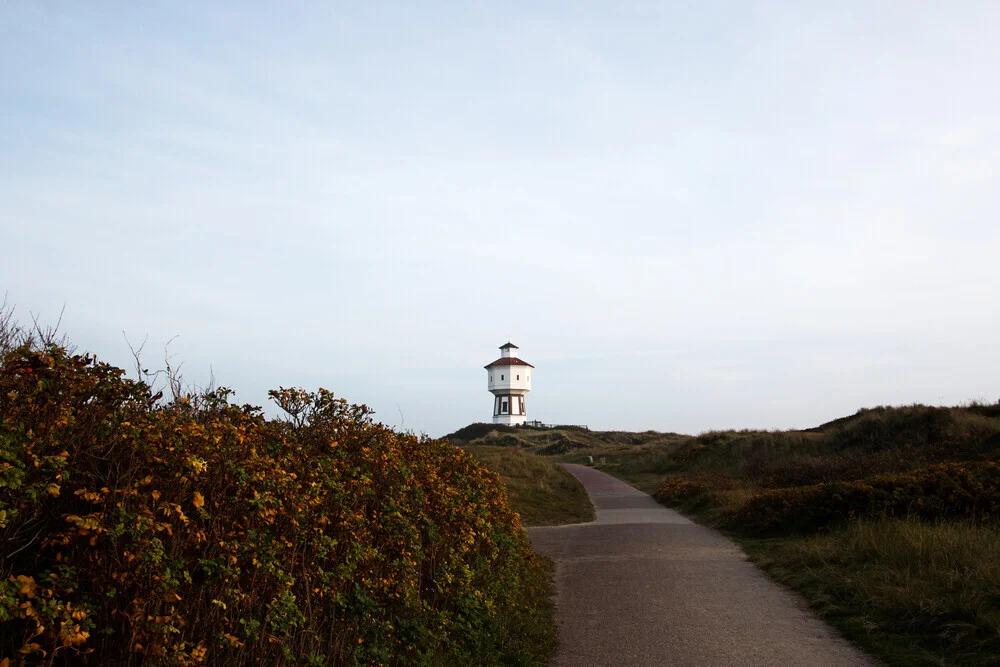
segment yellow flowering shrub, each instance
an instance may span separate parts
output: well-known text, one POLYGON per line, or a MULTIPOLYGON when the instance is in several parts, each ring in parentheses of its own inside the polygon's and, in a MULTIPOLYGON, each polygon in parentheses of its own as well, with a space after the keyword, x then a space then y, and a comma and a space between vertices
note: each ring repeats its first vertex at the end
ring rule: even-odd
POLYGON ((399 433, 372 420, 368 408, 349 404, 324 390, 279 389, 271 394, 289 418, 269 420, 258 407, 231 405, 225 388, 164 403, 144 382, 125 379, 122 370, 50 345, 45 350, 15 349, 0 361, 0 657, 10 664, 312 664, 543 664, 552 645, 546 577, 497 478, 450 443, 399 433))

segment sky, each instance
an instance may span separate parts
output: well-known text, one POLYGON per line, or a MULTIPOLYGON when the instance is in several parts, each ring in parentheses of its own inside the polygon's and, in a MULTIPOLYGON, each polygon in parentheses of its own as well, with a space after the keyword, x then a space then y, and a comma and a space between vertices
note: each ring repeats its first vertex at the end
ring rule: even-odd
POLYGON ((950 404, 1000 398, 1000 84, 1000 2, 978 2, 536 2, 73 3, 0 1, 0 287, 23 320, 57 321, 77 347, 128 369, 130 347, 148 337, 143 360, 156 369, 169 354, 191 384, 217 383, 235 389, 237 402, 264 405, 276 386, 322 387, 375 410, 378 421, 436 437, 492 415, 485 367, 508 339, 535 368, 527 418, 607 429, 700 432, 716 428, 804 428, 875 405, 950 404))

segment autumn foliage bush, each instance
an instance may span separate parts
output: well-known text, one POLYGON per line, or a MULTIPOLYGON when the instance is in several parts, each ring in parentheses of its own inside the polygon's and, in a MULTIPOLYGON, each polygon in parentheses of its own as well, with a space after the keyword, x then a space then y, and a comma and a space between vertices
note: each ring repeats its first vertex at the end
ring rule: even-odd
POLYGON ((733 487, 733 480, 721 475, 697 474, 688 476, 670 476, 664 479, 655 495, 660 502, 670 506, 679 506, 690 511, 694 510, 714 502, 714 492, 733 487))
POLYGON ((849 454, 791 456, 783 460, 773 461, 755 480, 762 488, 784 488, 809 485, 827 482, 863 479, 877 474, 900 473, 931 465, 932 461, 926 453, 894 449, 884 449, 871 452, 856 452, 849 454))
POLYGON ((164 401, 144 382, 126 379, 122 370, 51 345, 11 349, 0 360, 0 659, 15 664, 511 664, 544 662, 552 634, 547 615, 547 580, 496 477, 449 443, 399 433, 373 421, 366 407, 351 405, 325 391, 280 390, 271 394, 293 418, 268 419, 259 407, 231 405, 225 388, 164 401))
POLYGON ((859 518, 888 516, 933 519, 1000 519, 1000 465, 992 462, 968 462, 936 465, 902 474, 882 475, 851 482, 831 482, 808 486, 768 490, 753 496, 733 512, 732 524, 744 530, 760 533, 775 532, 796 532, 823 528, 833 523, 859 518))

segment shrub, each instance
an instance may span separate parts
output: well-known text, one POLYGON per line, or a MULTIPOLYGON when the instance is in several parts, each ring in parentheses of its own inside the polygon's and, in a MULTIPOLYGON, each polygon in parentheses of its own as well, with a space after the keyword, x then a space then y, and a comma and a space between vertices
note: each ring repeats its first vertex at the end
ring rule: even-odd
POLYGON ((886 515, 928 518, 1000 518, 1000 465, 992 462, 940 464, 902 474, 882 475, 854 482, 831 482, 808 486, 769 490, 755 495, 732 513, 731 527, 750 532, 803 531, 815 530, 848 519, 886 515))
POLYGON ((669 506, 676 506, 696 496, 712 490, 711 486, 703 481, 696 481, 691 478, 682 476, 668 476, 663 482, 655 494, 656 499, 669 506))
POLYGON ((554 431, 549 433, 545 433, 534 439, 536 446, 543 445, 537 450, 539 454, 549 456, 568 453, 573 450, 584 448, 585 444, 570 438, 562 431, 554 431))
POLYGON ((41 351, 23 347, 7 352, 0 366, 0 654, 22 664, 80 663, 101 664, 389 664, 543 662, 552 639, 546 616, 547 581, 497 477, 449 443, 401 434, 373 421, 367 407, 350 405, 326 391, 279 390, 272 396, 297 416, 294 421, 267 419, 258 407, 230 405, 230 391, 222 389, 163 403, 145 383, 124 379, 121 370, 53 345, 41 351))
POLYGON ((654 495, 657 500, 665 505, 679 507, 691 511, 699 509, 717 502, 717 491, 729 490, 734 487, 734 480, 725 476, 703 474, 690 476, 670 476, 666 477, 654 495))
POLYGON ((473 444, 487 446, 510 447, 528 447, 527 443, 516 435, 507 433, 491 432, 485 436, 476 440, 473 444))
POLYGON ((852 455, 804 456, 796 456, 774 460, 761 470, 759 482, 763 487, 782 488, 797 486, 805 486, 825 482, 858 480, 878 474, 906 472, 915 468, 930 465, 929 461, 922 455, 902 450, 892 450, 887 449, 874 452, 863 452, 852 455))
POLYGON ((461 445, 467 442, 486 436, 492 432, 507 433, 511 433, 515 432, 515 427, 503 424, 481 423, 473 423, 454 432, 443 437, 456 445, 461 445))

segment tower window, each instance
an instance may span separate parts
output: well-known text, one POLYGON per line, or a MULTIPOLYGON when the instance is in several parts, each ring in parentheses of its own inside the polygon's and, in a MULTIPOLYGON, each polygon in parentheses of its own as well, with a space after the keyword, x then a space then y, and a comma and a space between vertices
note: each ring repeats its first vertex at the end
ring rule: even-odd
POLYGON ((519 380, 519 373, 516 377, 517 380, 519 380))
POLYGON ((501 377, 501 381, 505 380, 504 379, 504 375, 502 373, 501 377))

